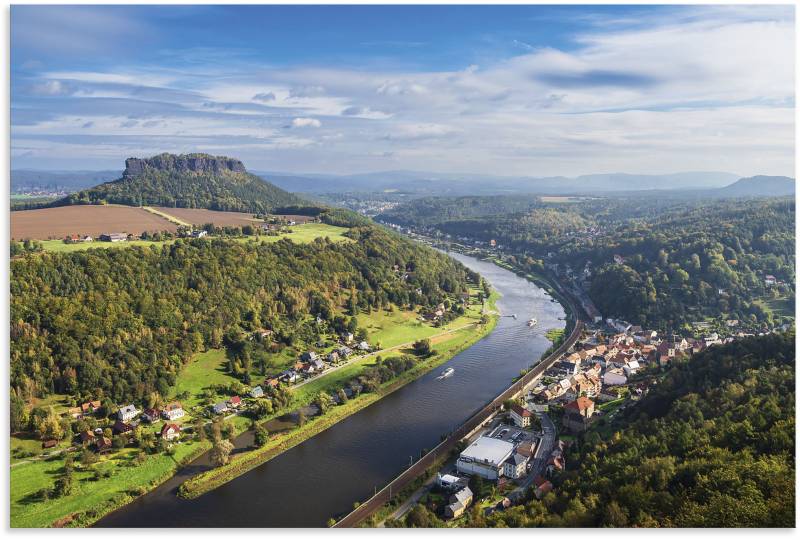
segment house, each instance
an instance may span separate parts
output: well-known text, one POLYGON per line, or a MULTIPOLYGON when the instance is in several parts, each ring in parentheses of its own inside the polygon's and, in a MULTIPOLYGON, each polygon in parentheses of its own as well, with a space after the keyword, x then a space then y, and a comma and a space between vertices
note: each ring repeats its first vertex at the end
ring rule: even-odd
POLYGON ((461 453, 456 463, 457 469, 461 474, 476 475, 488 480, 497 480, 503 475, 503 464, 512 454, 514 450, 514 445, 504 440, 481 436, 461 453))
POLYGON ((448 490, 456 488, 461 486, 464 482, 462 479, 456 476, 448 474, 443 474, 437 473, 437 485, 441 488, 448 490))
POLYGON ((531 421, 533 413, 527 409, 515 403, 511 408, 510 412, 510 416, 516 426, 523 428, 531 426, 531 421))
POLYGON ((550 492, 553 488, 553 484, 548 480, 538 475, 533 482, 534 494, 537 499, 541 499, 550 492))
POLYGON ((342 335, 342 339, 343 343, 350 343, 353 341, 354 337, 353 333, 348 332, 343 334, 342 335))
POLYGON ((82 444, 86 445, 94 442, 96 438, 94 432, 87 430, 83 430, 85 431, 80 432, 78 436, 82 444))
POLYGON ((180 428, 177 424, 166 423, 162 428, 160 434, 163 439, 169 441, 173 440, 180 437, 180 428))
POLYGON ((287 382, 292 383, 296 382, 299 378, 298 373, 293 369, 289 369, 279 374, 278 378, 287 382))
POLYGON ((339 356, 345 358, 352 354, 352 350, 350 348, 346 347, 340 347, 337 352, 338 352, 339 356))
POLYGON ((42 448, 45 449, 53 448, 53 447, 57 446, 58 442, 58 441, 54 439, 50 439, 42 442, 42 448))
POLYGON ((563 455, 559 454, 554 454, 556 455, 551 455, 547 462, 546 467, 546 474, 551 477, 555 473, 564 470, 565 464, 564 460, 563 455))
POLYGON ((72 418, 77 419, 81 419, 83 415, 81 407, 73 407, 68 409, 68 413, 72 418))
POLYGON ((96 439, 95 444, 95 451, 102 454, 111 451, 112 447, 112 441, 109 437, 101 436, 96 439))
POLYGON ((588 426, 589 420, 594 413, 594 402, 585 397, 581 397, 567 404, 564 409, 564 415, 562 419, 565 428, 575 431, 582 431, 588 426))
POLYGON ((82 238, 82 241, 85 242, 90 243, 88 242, 93 242, 93 238, 92 237, 87 235, 82 238))
POLYGON ((214 414, 221 414, 228 411, 228 403, 226 402, 218 402, 212 406, 212 410, 214 414))
POLYGON ((777 281, 774 275, 766 275, 765 278, 765 285, 767 286, 771 286, 775 285, 777 281))
POLYGON ((330 363, 335 363, 339 360, 339 356, 338 352, 334 351, 327 355, 327 361, 330 363))
POLYGON ((191 236, 195 238, 202 238, 206 236, 207 236, 208 232, 205 230, 196 230, 192 231, 191 236))
MULTIPOLYGON (((251 398, 260 398, 264 396, 264 392, 262 386, 257 386, 251 390, 249 394, 251 398)), ((274 386, 277 386, 278 382, 279 382, 277 378, 269 379, 267 384, 270 384, 270 380, 275 382, 274 386)))
POLYGON ((529 458, 517 452, 515 452, 509 459, 504 462, 504 470, 503 472, 505 476, 513 479, 517 479, 525 475, 526 471, 526 466, 529 458))
POLYGON ((179 402, 173 402, 164 407, 164 409, 162 412, 162 416, 167 420, 173 421, 184 416, 185 412, 182 406, 179 402))
POLYGON ((637 372, 640 368, 639 361, 634 360, 627 362, 623 367, 624 374, 629 377, 637 372))
POLYGON ((127 422, 133 419, 141 413, 136 409, 135 405, 131 404, 123 407, 119 409, 117 416, 119 420, 123 422, 127 422))
POLYGON ((464 487, 450 497, 449 502, 450 504, 444 509, 445 517, 449 519, 455 519, 463 515, 466 509, 473 500, 473 494, 469 487, 464 487))
POLYGON ((314 361, 317 357, 316 353, 313 351, 307 351, 301 355, 301 360, 305 362, 314 361))
POLYGON ((100 241, 115 242, 127 241, 127 234, 123 233, 104 233, 99 236, 100 241))
POLYGON ((665 341, 658 345, 656 352, 656 356, 658 361, 661 366, 665 365, 674 359, 676 355, 676 348, 670 343, 665 341))
POLYGON ((303 364, 301 368, 301 372, 306 375, 310 375, 314 373, 316 369, 312 363, 305 363, 307 364, 303 364))
POLYGON ((603 376, 603 384, 607 386, 620 385, 627 383, 627 378, 622 369, 617 368, 607 369, 603 376))
POLYGON ((370 349, 370 345, 365 341, 363 341, 359 343, 357 347, 358 349, 364 351, 369 351, 370 349))
POLYGON ((152 423, 159 421, 161 415, 161 411, 157 409, 153 408, 148 408, 143 411, 142 415, 142 419, 147 422, 152 423))
POLYGON ((116 434, 123 434, 131 432, 133 430, 133 426, 124 422, 118 419, 113 426, 112 431, 116 434))
POLYGON ((242 402, 241 398, 238 396, 234 396, 227 401, 229 407, 234 408, 238 408, 241 406, 242 402))
POLYGON ((101 400, 94 400, 96 401, 91 401, 81 404, 80 408, 83 415, 91 415, 95 413, 101 406, 101 400))
POLYGON ((317 359, 313 361, 312 360, 311 364, 317 372, 323 371, 325 369, 325 365, 321 360, 317 359))

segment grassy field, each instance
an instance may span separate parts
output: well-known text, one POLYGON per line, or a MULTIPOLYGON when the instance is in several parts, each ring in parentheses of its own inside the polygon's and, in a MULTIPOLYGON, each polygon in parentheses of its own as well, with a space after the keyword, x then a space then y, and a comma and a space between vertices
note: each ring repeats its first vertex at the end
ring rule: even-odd
MULTIPOLYGON (((291 232, 273 236, 266 236, 234 238, 233 240, 245 243, 250 242, 271 243, 286 238, 298 243, 309 243, 318 238, 327 237, 336 242, 341 241, 353 241, 343 235, 348 229, 347 228, 318 223, 308 223, 291 227, 291 232)), ((56 252, 70 252, 81 251, 92 248, 123 248, 137 246, 167 245, 172 243, 176 240, 156 241, 137 240, 122 242, 96 242, 67 244, 60 240, 45 240, 41 242, 45 250, 56 252)))
POLYGON ((333 242, 344 241, 353 241, 343 235, 348 229, 344 227, 340 227, 321 223, 308 223, 289 227, 291 232, 272 236, 263 236, 255 238, 243 238, 237 240, 244 241, 254 241, 266 243, 276 242, 281 239, 288 238, 297 243, 309 243, 318 238, 329 237, 333 242))
POLYGON ((782 297, 778 298, 763 298, 755 301, 767 311, 771 312, 774 316, 785 317, 790 317, 794 318, 795 314, 795 301, 794 297, 782 297))
POLYGON ((73 518, 71 525, 88 525, 106 513, 130 501, 139 494, 139 489, 153 487, 170 477, 184 461, 190 459, 205 448, 201 443, 183 443, 175 446, 175 456, 152 455, 141 465, 136 465, 133 461, 136 449, 128 449, 111 454, 92 466, 92 470, 85 470, 75 466, 73 493, 53 501, 39 501, 33 495, 43 488, 51 488, 63 469, 64 462, 62 458, 45 461, 32 461, 13 467, 10 474, 11 527, 52 527, 56 521, 73 518), (94 469, 109 469, 113 474, 109 478, 97 480, 92 479, 94 469))
POLYGON ((182 369, 177 379, 172 395, 173 397, 186 392, 192 396, 182 401, 185 409, 201 404, 203 393, 213 385, 226 385, 239 380, 225 372, 225 366, 227 359, 225 349, 212 349, 205 352, 196 354, 191 362, 182 369))
POLYGON ((83 251, 92 248, 108 249, 115 248, 127 248, 137 246, 158 246, 170 244, 175 240, 161 241, 155 241, 137 240, 121 242, 105 242, 97 241, 85 243, 82 242, 69 244, 65 243, 61 240, 45 240, 41 242, 45 251, 60 252, 70 252, 83 251))

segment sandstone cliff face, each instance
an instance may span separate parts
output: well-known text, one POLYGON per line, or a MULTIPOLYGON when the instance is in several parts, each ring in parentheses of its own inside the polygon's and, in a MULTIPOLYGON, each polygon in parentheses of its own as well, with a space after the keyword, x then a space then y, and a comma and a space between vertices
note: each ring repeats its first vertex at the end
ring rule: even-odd
POLYGON ((246 169, 240 160, 219 156, 212 156, 205 154, 196 154, 176 155, 164 153, 147 159, 135 158, 126 159, 126 168, 123 174, 124 179, 142 175, 149 169, 182 173, 192 172, 201 173, 220 173, 226 171, 245 173, 246 169))

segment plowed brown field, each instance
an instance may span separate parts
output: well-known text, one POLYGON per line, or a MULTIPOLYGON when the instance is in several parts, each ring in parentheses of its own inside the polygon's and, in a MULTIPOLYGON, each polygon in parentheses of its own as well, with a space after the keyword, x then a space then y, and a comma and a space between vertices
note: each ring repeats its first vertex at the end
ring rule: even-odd
POLYGON ((161 217, 140 208, 110 205, 81 205, 11 212, 11 238, 17 240, 29 238, 42 240, 51 239, 61 239, 71 234, 96 236, 108 232, 129 233, 138 235, 145 231, 151 232, 169 230, 174 232, 178 229, 176 225, 161 217))

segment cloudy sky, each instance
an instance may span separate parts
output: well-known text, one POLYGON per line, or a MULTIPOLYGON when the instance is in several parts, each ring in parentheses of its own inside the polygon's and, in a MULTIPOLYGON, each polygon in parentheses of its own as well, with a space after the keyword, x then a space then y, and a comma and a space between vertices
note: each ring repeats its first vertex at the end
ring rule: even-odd
POLYGON ((152 6, 11 7, 11 147, 13 168, 64 169, 121 169, 125 157, 196 151, 240 157, 251 170, 335 173, 404 170, 542 176, 609 172, 654 173, 719 169, 740 174, 794 174, 794 11, 792 7, 644 7, 558 6, 476 7, 152 6))

